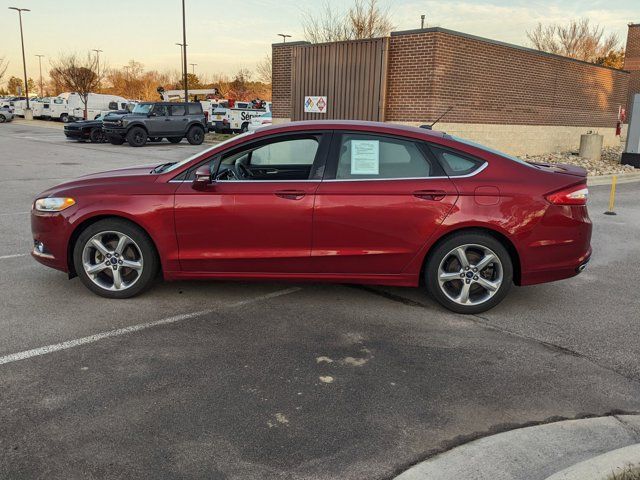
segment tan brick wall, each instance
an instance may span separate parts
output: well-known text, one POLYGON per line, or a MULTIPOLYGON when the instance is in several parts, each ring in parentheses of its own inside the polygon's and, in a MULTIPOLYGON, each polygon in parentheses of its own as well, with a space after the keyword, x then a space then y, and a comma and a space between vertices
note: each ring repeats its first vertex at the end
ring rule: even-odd
POLYGON ((627 114, 629 114, 631 109, 631 102, 634 94, 640 93, 640 24, 631 24, 628 28, 624 67, 624 69, 630 71, 629 90, 629 94, 627 106, 627 114))
POLYGON ((445 118, 447 122, 498 124, 581 126, 598 127, 614 127, 619 105, 626 105, 628 73, 575 61, 522 48, 476 38, 440 29, 431 29, 423 31, 398 32, 391 36, 387 99, 387 121, 426 122, 434 119, 451 106, 455 107, 445 118))

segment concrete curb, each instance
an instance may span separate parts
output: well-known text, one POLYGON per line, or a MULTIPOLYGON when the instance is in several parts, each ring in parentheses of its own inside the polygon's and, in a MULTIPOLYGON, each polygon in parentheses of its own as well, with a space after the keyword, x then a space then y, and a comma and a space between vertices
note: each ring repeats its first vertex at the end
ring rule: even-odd
MULTIPOLYGON (((396 477, 396 480, 448 480, 452 479, 479 480, 541 480, 578 464, 615 450, 640 443, 640 415, 624 415, 562 421, 543 425, 518 429, 473 441, 455 448, 418 464, 396 477)), ((588 476, 580 480, 599 478, 588 476)))
POLYGON ((602 480, 606 480, 613 474, 620 474, 628 467, 635 468, 640 467, 640 443, 626 447, 620 448, 577 464, 553 475, 545 480, 583 480, 587 479, 602 480))
MULTIPOLYGON (((610 185, 612 183, 612 179, 614 175, 601 175, 597 176, 587 177, 587 182, 588 186, 610 185)), ((621 174, 616 175, 618 184, 623 183, 627 183, 640 181, 640 172, 629 173, 621 174)))

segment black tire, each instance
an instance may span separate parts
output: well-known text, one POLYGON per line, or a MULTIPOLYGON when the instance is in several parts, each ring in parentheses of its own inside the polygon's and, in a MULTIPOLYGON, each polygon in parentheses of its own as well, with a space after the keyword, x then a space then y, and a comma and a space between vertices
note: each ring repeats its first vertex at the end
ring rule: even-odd
POLYGON ((121 145, 123 144, 125 140, 121 137, 117 136, 109 136, 107 139, 109 143, 110 143, 113 145, 121 145))
MULTIPOLYGON (((505 246, 493 236, 487 233, 479 232, 462 232, 451 235, 436 245, 427 258, 424 272, 427 291, 440 304, 453 312, 465 314, 475 314, 484 312, 494 307, 503 300, 508 293, 513 283, 513 266, 511 258, 505 246), (465 272, 465 267, 455 264, 445 272, 456 273, 460 267, 460 275, 464 274, 464 277, 446 282, 441 286, 439 280, 439 269, 442 262, 455 260, 451 253, 455 248, 469 245, 467 257, 479 251, 473 246, 477 246, 490 250, 500 261, 491 264, 480 272, 473 272, 474 259, 469 260, 470 265, 469 272, 465 272), (455 292, 456 288, 464 288, 464 282, 470 284, 469 288, 479 296, 475 299, 478 303, 465 305, 449 298, 455 292), (474 282, 481 276, 480 280, 486 279, 493 281, 497 279, 500 274, 502 278, 498 288, 493 293, 474 282), (482 297, 489 295, 483 302, 482 297)), ((482 258, 476 253, 478 260, 482 258)))
POLYGON ((188 130, 186 138, 191 145, 199 145, 203 143, 205 133, 203 127, 195 125, 188 130))
POLYGON ((241 130, 240 128, 241 133, 246 133, 248 130, 248 126, 249 126, 248 122, 246 122, 241 125, 241 130))
POLYGON ((133 147, 141 147, 145 145, 147 141, 148 135, 144 128, 138 126, 134 126, 127 132, 126 139, 128 144, 133 147))
POLYGON ((70 118, 68 115, 69 114, 61 114, 59 118, 62 123, 69 123, 71 119, 70 118))
MULTIPOLYGON (((156 277, 160 262, 153 243, 144 230, 132 223, 123 219, 111 218, 98 221, 81 232, 74 246, 73 253, 73 260, 76 273, 84 285, 95 294, 108 298, 117 299, 129 298, 139 294, 151 285, 156 277), (118 232, 131 238, 139 249, 142 259, 143 268, 141 273, 130 287, 119 290, 109 290, 100 286, 90 278, 83 266, 83 253, 85 246, 93 237, 102 232, 118 232)), ((99 274, 108 280, 111 270, 108 268, 99 274)), ((118 266, 122 271, 123 278, 127 275, 131 275, 131 271, 118 266)))
POLYGON ((94 128, 90 130, 89 138, 92 143, 103 143, 104 141, 104 135, 101 128, 94 128))
POLYGON ((0 114, 0 123, 5 123, 6 119, 6 117, 2 114, 0 114))
POLYGON ((173 144, 176 144, 181 142, 183 138, 184 137, 167 137, 168 141, 173 144))

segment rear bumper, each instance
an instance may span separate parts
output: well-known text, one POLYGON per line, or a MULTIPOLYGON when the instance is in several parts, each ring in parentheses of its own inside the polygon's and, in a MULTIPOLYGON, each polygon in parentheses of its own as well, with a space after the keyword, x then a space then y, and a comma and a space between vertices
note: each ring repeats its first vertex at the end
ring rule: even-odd
POLYGON ((592 225, 585 206, 551 206, 536 227, 536 237, 528 240, 525 250, 520 252, 521 258, 521 285, 530 285, 554 281, 572 277, 583 271, 591 257, 592 253, 591 241, 592 225))

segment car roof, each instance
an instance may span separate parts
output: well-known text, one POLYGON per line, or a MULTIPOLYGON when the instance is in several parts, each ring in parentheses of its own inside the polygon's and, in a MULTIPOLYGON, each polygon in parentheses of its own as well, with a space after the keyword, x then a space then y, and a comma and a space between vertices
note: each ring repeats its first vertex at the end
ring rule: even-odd
POLYGON ((265 126, 257 130, 261 133, 268 134, 282 132, 321 129, 340 130, 353 130, 402 135, 414 137, 419 136, 444 137, 444 132, 437 131, 411 126, 381 122, 353 120, 310 120, 308 121, 296 121, 265 126))

